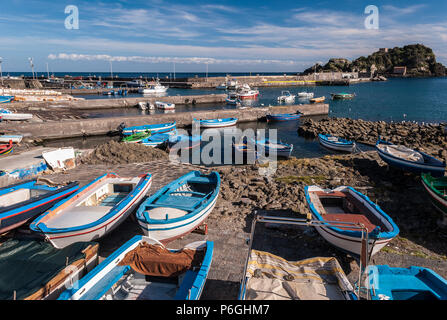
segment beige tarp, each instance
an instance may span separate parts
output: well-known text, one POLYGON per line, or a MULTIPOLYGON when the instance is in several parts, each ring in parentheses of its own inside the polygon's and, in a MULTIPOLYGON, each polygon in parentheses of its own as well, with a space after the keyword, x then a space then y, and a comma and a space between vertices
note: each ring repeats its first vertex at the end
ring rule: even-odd
POLYGON ((319 257, 303 260, 296 262, 290 262, 280 257, 271 254, 267 252, 252 250, 247 269, 247 282, 245 299, 250 300, 343 300, 345 299, 344 291, 352 291, 353 289, 346 276, 335 258, 323 258, 319 257))
POLYGON ((424 157, 418 152, 408 148, 404 146, 392 145, 387 145, 379 144, 378 147, 379 149, 396 157, 415 162, 424 163, 424 157))

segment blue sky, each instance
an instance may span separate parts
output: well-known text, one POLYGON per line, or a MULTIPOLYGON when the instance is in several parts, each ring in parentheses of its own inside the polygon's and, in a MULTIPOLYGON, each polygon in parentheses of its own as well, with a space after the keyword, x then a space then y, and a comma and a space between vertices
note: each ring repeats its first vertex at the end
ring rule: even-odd
POLYGON ((134 71, 141 72, 172 72, 175 64, 176 72, 205 72, 207 63, 209 72, 260 72, 277 71, 292 72, 301 71, 316 62, 325 62, 332 57, 344 57, 352 59, 369 54, 381 47, 391 47, 417 43, 422 43, 433 48, 439 61, 447 65, 447 1, 441 0, 423 2, 410 0, 380 1, 372 0, 310 1, 306 0, 246 1, 184 1, 152 0, 90 1, 2 0, 0 14, 0 55, 3 59, 3 72, 30 71, 28 57, 33 57, 36 71, 45 71, 47 62, 52 72, 71 71, 94 72, 109 71, 111 59, 114 72, 134 71), (379 9, 379 30, 367 30, 364 26, 364 21, 367 16, 364 12, 367 5, 376 5, 379 9), (79 30, 67 30, 64 25, 67 15, 64 11, 67 5, 76 5, 79 10, 79 30))

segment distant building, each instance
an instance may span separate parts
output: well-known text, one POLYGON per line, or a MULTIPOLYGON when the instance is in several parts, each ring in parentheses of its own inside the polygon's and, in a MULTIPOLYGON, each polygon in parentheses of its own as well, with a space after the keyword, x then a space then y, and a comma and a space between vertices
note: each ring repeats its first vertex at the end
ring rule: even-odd
POLYGON ((407 69, 404 65, 404 67, 394 67, 394 69, 393 73, 395 74, 402 75, 406 75, 407 71, 407 69))
POLYGON ((390 48, 381 48, 380 47, 379 52, 385 53, 388 53, 389 49, 390 48))

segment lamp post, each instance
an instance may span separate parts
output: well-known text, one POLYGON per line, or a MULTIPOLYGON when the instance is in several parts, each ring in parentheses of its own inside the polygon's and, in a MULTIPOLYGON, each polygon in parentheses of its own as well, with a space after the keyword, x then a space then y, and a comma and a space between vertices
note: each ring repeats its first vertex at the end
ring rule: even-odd
POLYGON ((31 57, 27 59, 29 60, 32 71, 32 76, 34 81, 35 77, 34 70, 33 58, 32 59, 31 57))
POLYGON ((4 58, 0 57, 0 77, 2 86, 4 85, 3 80, 2 69, 1 65, 2 66, 3 59, 4 58))

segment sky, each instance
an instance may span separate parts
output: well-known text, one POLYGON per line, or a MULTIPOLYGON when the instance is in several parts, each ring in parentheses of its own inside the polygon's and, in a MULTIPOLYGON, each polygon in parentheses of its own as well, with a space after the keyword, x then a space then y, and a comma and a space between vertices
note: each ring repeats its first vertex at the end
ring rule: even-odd
POLYGON ((326 63, 329 58, 347 58, 351 60, 368 55, 382 47, 392 47, 421 43, 433 49, 439 62, 447 65, 447 0, 422 1, 404 0, 384 1, 380 0, 344 0, 332 1, 308 0, 242 1, 158 0, 85 1, 81 0, 56 1, 38 0, 0 0, 0 54, 3 72, 31 72, 28 58, 32 56, 36 72, 46 72, 47 64, 50 72, 109 72, 112 65, 113 72, 174 72, 214 72, 299 72, 316 63, 326 63), (365 21, 371 13, 364 10, 369 4, 378 8, 378 29, 365 28, 365 21), (78 11, 78 28, 73 28, 73 10, 65 11, 67 6, 75 6, 78 11))

